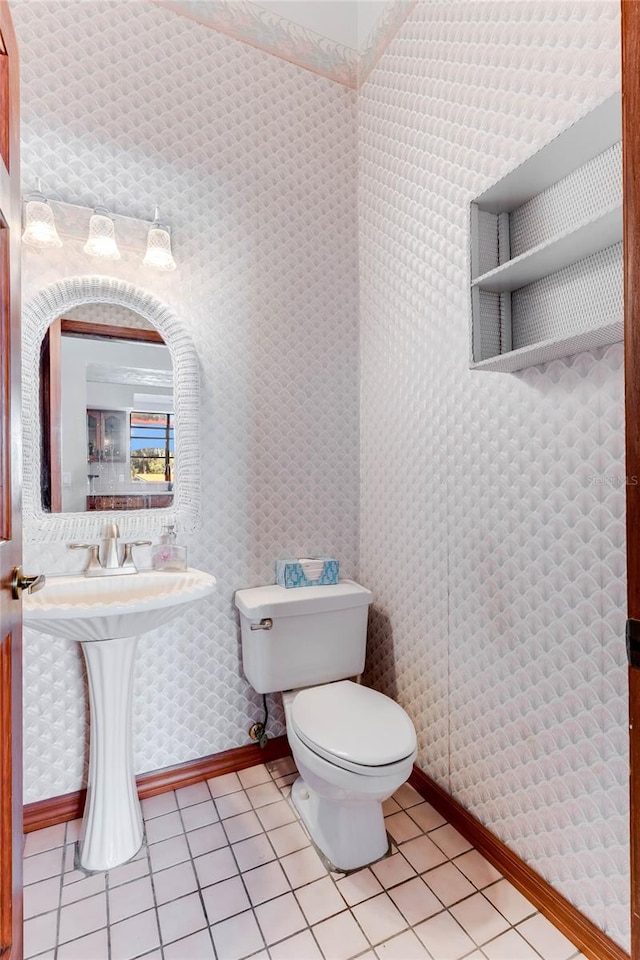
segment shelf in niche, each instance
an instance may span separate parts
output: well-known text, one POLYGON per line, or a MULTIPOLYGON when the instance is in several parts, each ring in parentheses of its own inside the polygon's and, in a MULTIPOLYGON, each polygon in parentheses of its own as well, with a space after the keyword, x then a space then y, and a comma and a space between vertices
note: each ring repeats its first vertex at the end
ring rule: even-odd
POLYGON ((622 240, 622 205, 618 204, 599 215, 495 268, 474 279, 471 286, 490 292, 511 292, 585 258, 622 240))
POLYGON ((623 337, 623 319, 617 319, 597 327, 575 333, 561 340, 546 340, 480 361, 475 361, 470 364, 471 369, 498 372, 515 372, 533 366, 622 341, 623 337))
POLYGON ((623 333, 617 244, 622 240, 622 202, 620 167, 621 111, 620 94, 613 95, 472 201, 470 211, 471 369, 510 372, 622 340, 623 333), (510 258, 512 229, 522 237, 522 230, 542 240, 517 257, 510 258), (578 282, 580 296, 568 306, 563 285, 578 282), (598 255, 602 281, 582 261, 598 255), (528 345, 512 350, 516 323, 520 340, 531 340, 528 345), (513 299, 513 330, 512 325, 512 295, 526 288, 526 294, 513 299), (587 207, 590 213, 580 220, 580 212, 587 207), (536 288, 536 282, 550 280, 536 288))

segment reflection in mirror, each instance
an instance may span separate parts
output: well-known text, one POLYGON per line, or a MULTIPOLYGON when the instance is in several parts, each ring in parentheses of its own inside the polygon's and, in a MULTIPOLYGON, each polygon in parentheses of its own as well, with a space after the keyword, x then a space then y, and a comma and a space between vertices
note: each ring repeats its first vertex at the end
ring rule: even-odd
POLYGON ((143 317, 119 305, 96 303, 74 308, 52 323, 43 341, 41 356, 42 485, 42 508, 53 513, 101 510, 131 510, 167 507, 173 503, 175 443, 173 373, 171 356, 159 333, 143 317))

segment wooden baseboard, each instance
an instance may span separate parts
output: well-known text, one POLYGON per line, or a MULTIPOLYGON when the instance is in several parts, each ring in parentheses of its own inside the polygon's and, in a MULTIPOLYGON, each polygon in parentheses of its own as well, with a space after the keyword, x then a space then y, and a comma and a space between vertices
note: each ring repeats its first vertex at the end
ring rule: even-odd
POLYGON ((629 955, 588 919, 479 821, 421 770, 415 766, 409 781, 422 796, 453 826, 571 941, 591 960, 629 960, 629 955))
MULTIPOLYGON (((256 743, 234 748, 217 754, 139 775, 136 779, 140 800, 172 790, 192 785, 201 781, 244 769, 262 763, 270 762, 291 755, 286 735, 269 740, 263 750, 256 743)), ((86 790, 79 791, 31 803, 24 806, 24 833, 30 832, 81 817, 84 809, 86 790)))

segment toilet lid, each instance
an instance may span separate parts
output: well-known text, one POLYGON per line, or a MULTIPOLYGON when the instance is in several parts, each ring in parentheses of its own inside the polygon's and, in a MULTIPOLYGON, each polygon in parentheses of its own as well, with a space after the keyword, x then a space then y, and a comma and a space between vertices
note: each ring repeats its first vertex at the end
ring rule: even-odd
POLYGON ((416 748, 416 737, 414 727, 409 717, 399 705, 381 693, 349 681, 340 681, 299 691, 292 702, 291 719, 298 736, 311 748, 325 755, 346 760, 365 766, 382 766, 407 758, 416 748))

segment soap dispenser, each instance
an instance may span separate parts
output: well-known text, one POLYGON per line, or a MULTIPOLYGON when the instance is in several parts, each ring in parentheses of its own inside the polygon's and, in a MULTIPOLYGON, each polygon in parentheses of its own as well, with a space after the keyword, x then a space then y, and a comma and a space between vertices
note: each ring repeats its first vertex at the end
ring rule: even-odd
POLYGON ((187 550, 185 546, 181 546, 177 544, 177 536, 175 524, 170 524, 163 528, 159 544, 154 548, 152 556, 154 570, 169 571, 182 571, 187 569, 187 550))

